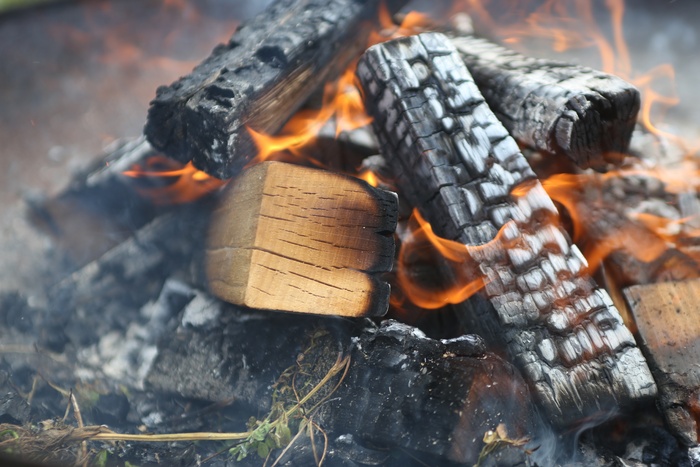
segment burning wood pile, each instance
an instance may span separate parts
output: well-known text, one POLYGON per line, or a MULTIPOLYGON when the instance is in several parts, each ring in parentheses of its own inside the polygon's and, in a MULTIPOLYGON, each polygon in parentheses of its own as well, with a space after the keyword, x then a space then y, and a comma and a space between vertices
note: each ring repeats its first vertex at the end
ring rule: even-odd
POLYGON ((669 182, 643 169, 645 154, 630 150, 640 108, 638 88, 613 75, 580 66, 523 56, 458 27, 377 25, 376 20, 398 13, 404 1, 280 0, 243 26, 188 75, 156 92, 143 137, 120 146, 105 158, 110 163, 86 175, 64 194, 34 207, 35 222, 59 239, 92 223, 94 199, 110 199, 99 207, 125 226, 124 234, 91 246, 64 244, 75 270, 56 283, 39 306, 17 295, 3 297, 6 322, 24 333, 11 315, 31 315, 38 353, 58 365, 10 359, 0 377, 9 389, 11 374, 40 367, 45 389, 36 377, 29 398, 45 397, 42 408, 27 403, 20 390, 8 390, 2 404, 5 420, 0 445, 34 458, 51 459, 47 451, 73 442, 80 463, 100 456, 143 463, 160 458, 225 464, 232 458, 251 465, 385 465, 412 464, 546 465, 578 458, 586 465, 606 465, 611 455, 621 462, 700 464, 697 421, 700 416, 697 328, 692 297, 697 295, 697 250, 691 234, 680 247, 669 249, 653 230, 652 206, 696 212, 697 196, 675 197, 669 182), (77 390, 68 395, 78 423, 21 432, 18 425, 50 415, 62 402, 45 394, 64 384, 77 390), (317 101, 327 104, 346 91, 355 95, 354 125, 342 131, 343 116, 313 109, 317 101), (643 255, 630 256, 621 245, 602 247, 596 241, 636 229, 643 255), (87 427, 81 414, 81 386, 93 394, 87 427), (139 457, 139 442, 171 441, 169 448, 152 447, 139 457), (633 208, 616 198, 635 190, 643 194, 633 208), (291 134, 299 119, 312 122, 310 135, 291 134), (554 185, 548 173, 560 170, 569 185, 554 185), (86 208, 63 215, 79 198, 86 208), (307 159, 289 157, 304 145, 307 159), (604 192, 607 205, 587 198, 604 192), (208 441, 195 449, 188 441, 208 441))

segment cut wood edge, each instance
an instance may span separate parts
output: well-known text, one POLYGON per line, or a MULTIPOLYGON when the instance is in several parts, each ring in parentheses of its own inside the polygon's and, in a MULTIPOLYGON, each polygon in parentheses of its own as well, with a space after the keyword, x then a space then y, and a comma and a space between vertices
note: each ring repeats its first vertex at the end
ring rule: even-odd
POLYGON ((213 216, 205 259, 209 288, 214 295, 229 302, 252 308, 304 313, 357 317, 366 316, 382 316, 388 311, 390 287, 380 276, 392 269, 395 246, 392 234, 397 224, 398 201, 396 194, 378 189, 354 177, 278 162, 264 162, 248 170, 233 182, 213 216))

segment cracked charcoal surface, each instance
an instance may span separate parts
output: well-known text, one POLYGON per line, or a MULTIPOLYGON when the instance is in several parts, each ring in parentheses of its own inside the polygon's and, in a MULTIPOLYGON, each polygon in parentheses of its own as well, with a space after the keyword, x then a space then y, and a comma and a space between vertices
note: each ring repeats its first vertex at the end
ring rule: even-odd
POLYGON ((454 47, 443 34, 427 33, 374 46, 361 58, 357 72, 365 92, 365 104, 374 119, 373 125, 399 189, 414 206, 418 207, 439 235, 470 245, 482 245, 494 239, 499 230, 509 248, 485 247, 473 256, 488 282, 483 293, 488 300, 477 298, 463 306, 472 309, 467 319, 475 331, 485 336, 494 345, 503 345, 527 379, 555 424, 567 425, 609 409, 655 395, 657 389, 643 357, 607 293, 597 287, 585 271, 586 261, 562 229, 550 221, 559 215, 512 138, 490 110, 454 47), (513 188, 526 181, 532 187, 519 199, 510 195, 513 188))
POLYGON ((627 152, 640 106, 640 94, 634 86, 615 76, 585 67, 549 60, 528 57, 480 38, 464 36, 451 38, 488 104, 513 137, 539 150, 568 157, 582 168, 604 169, 607 163, 619 163, 622 159, 621 154, 627 152))
MULTIPOLYGON (((220 178, 230 178, 258 153, 246 126, 267 133, 275 133, 321 83, 344 69, 349 61, 356 57, 364 47, 371 23, 377 16, 378 0, 278 0, 272 6, 238 29, 227 44, 216 47, 210 55, 188 75, 168 86, 160 86, 150 108, 145 133, 153 146, 181 162, 193 161, 198 168, 220 178)), ((393 0, 386 5, 392 12, 403 4, 403 0, 393 0)))
MULTIPOLYGON (((330 425, 337 433, 349 433, 355 439, 373 446, 395 446, 470 465, 476 462, 483 446, 482 439, 485 432, 503 423, 512 437, 533 436, 538 428, 538 423, 527 386, 514 367, 487 351, 481 338, 471 335, 449 340, 428 339, 419 329, 387 319, 378 329, 366 328, 353 342, 352 365, 334 400, 330 402, 330 425)), ((521 450, 510 454, 520 456, 509 465, 524 462, 525 453, 521 450)))

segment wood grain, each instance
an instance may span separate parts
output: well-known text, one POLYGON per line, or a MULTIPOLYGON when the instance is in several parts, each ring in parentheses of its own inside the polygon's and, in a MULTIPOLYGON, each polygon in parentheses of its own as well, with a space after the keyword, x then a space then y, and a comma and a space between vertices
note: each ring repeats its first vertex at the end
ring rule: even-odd
POLYGON ((700 441, 698 426, 700 418, 700 308, 700 279, 680 282, 673 282, 633 286, 625 289, 624 293, 636 323, 641 341, 641 346, 646 355, 653 373, 659 384, 660 392, 659 405, 670 427, 686 445, 692 446, 700 441))
POLYGON ((383 315, 388 309, 389 286, 376 275, 390 271, 393 264, 394 242, 392 234, 396 227, 398 206, 396 195, 372 187, 358 179, 325 171, 276 162, 265 162, 248 170, 236 180, 213 215, 207 250, 207 272, 210 288, 217 296, 231 302, 254 308, 348 316, 383 315))

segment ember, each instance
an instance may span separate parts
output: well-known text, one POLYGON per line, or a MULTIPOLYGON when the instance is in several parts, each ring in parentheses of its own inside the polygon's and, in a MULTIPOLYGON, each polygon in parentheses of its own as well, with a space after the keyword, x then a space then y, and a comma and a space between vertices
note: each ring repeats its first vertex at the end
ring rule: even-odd
MULTIPOLYGON (((242 465, 606 465, 613 457, 621 464, 700 465, 700 379, 695 299, 700 289, 700 181, 695 142, 675 134, 662 118, 679 100, 673 88, 674 68, 653 63, 639 74, 623 29, 626 8, 622 0, 608 1, 605 10, 588 1, 455 0, 424 14, 402 0, 277 0, 247 21, 190 72, 156 92, 142 137, 119 142, 61 192, 27 196, 32 237, 43 231, 39 245, 13 254, 43 258, 0 292, 0 455, 81 465, 133 464, 242 465), (584 50, 595 50, 596 59, 577 60, 584 50)), ((117 20, 95 51, 97 64, 176 71, 167 82, 193 65, 192 57, 164 53, 206 21, 236 23, 201 5, 164 0, 157 10, 190 20, 186 27, 169 30, 163 49, 152 50, 148 28, 138 27, 139 45, 117 20)), ((56 23, 49 34, 66 38, 73 52, 88 47, 110 10, 61 5, 86 13, 83 29, 56 23)), ((627 14, 653 16, 649 6, 629 5, 627 14)))

